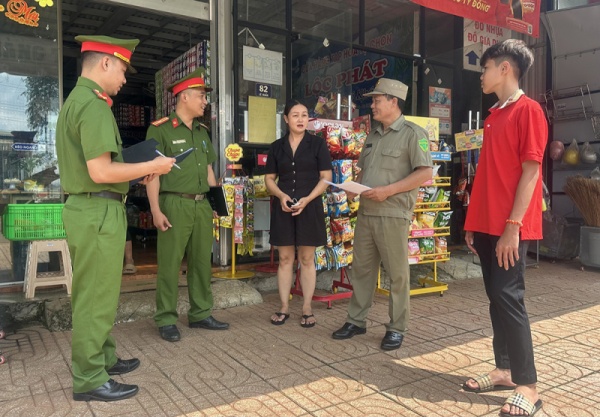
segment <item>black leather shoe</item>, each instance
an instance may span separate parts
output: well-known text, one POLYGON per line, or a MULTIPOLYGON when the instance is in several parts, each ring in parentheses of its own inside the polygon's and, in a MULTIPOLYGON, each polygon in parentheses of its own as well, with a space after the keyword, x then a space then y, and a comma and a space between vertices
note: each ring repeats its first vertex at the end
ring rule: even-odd
POLYGON ((107 370, 108 375, 118 375, 127 373, 132 371, 139 367, 140 363, 139 359, 134 358, 127 360, 123 360, 118 358, 116 364, 107 370))
POLYGON ((229 324, 217 320, 212 316, 211 316, 199 321, 189 323, 189 328, 202 328, 212 330, 225 330, 229 328, 229 324))
POLYGON ((181 336, 179 331, 176 325, 165 325, 167 326, 163 326, 159 327, 159 331, 161 338, 167 341, 171 342, 175 342, 181 340, 181 336))
POLYGON ((394 350, 400 348, 403 340, 404 335, 400 333, 392 331, 387 331, 381 343, 381 349, 386 350, 394 350))
POLYGON ((73 393, 73 401, 102 401, 106 402, 123 400, 132 397, 138 393, 139 387, 135 385, 122 384, 111 379, 109 379, 106 383, 95 389, 82 393, 73 393))
POLYGON ((351 323, 346 322, 343 326, 332 334, 332 339, 347 339, 357 335, 366 333, 366 329, 358 326, 351 323))

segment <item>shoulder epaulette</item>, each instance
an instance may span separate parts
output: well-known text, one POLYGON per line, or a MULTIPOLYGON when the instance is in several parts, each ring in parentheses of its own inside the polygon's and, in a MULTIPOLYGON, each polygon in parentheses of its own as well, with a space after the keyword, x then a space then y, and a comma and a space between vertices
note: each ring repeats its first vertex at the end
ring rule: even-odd
POLYGON ((157 120, 151 123, 152 125, 157 127, 163 124, 169 120, 169 117, 164 117, 162 118, 157 120))
POLYGON ((203 127, 207 130, 210 130, 210 128, 206 125, 203 123, 199 122, 199 125, 203 127))
POLYGON ((107 94, 96 89, 93 90, 93 91, 99 99, 101 99, 105 101, 110 106, 112 106, 113 102, 113 101, 107 94))

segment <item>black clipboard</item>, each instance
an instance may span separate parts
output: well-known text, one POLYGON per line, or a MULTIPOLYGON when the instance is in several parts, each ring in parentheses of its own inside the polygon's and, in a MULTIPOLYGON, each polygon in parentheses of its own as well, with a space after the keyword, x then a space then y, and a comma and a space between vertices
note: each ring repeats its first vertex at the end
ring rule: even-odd
POLYGON ((219 216, 229 216, 229 212, 225 197, 225 192, 223 186, 211 186, 209 192, 205 193, 212 208, 217 214, 219 216))
POLYGON ((123 159, 125 163, 137 163, 146 162, 152 160, 157 157, 156 148, 158 143, 155 139, 151 138, 149 139, 123 149, 122 154, 123 159))
MULTIPOLYGON (((125 163, 137 163, 146 162, 152 160, 157 157, 157 151, 156 147, 159 143, 153 138, 149 139, 141 142, 126 148, 122 152, 122 158, 125 163)), ((145 177, 140 177, 129 182, 130 186, 132 186, 142 180, 145 177)))

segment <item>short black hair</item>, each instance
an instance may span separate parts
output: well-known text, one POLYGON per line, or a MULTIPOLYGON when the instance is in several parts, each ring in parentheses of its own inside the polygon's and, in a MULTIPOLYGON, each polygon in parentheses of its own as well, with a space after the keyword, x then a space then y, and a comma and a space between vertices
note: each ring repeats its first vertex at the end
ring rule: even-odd
POLYGON ((489 59, 493 59, 497 65, 506 60, 510 61, 512 66, 518 69, 517 77, 520 81, 534 63, 534 54, 524 41, 515 39, 508 39, 491 46, 484 52, 480 62, 482 67, 484 67, 489 59))
POLYGON ((82 66, 92 66, 99 62, 103 56, 106 56, 107 54, 99 52, 93 51, 86 51, 82 53, 82 66))
POLYGON ((292 99, 287 102, 284 109, 284 115, 288 117, 289 113, 293 107, 297 105, 301 105, 307 108, 308 110, 308 106, 299 100, 295 99, 292 99))

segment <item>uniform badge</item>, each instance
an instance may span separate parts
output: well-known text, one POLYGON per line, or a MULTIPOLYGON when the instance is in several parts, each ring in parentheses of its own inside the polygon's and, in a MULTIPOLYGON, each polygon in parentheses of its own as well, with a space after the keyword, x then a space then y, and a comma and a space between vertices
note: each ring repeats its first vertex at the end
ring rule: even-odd
POLYGON ((418 143, 420 148, 424 151, 422 152, 427 152, 429 149, 429 141, 425 138, 421 138, 418 143))
POLYGON ((176 140, 174 140, 173 139, 172 144, 177 144, 186 143, 186 140, 184 139, 180 139, 176 140))
POLYGON ((173 118, 175 119, 172 119, 172 124, 173 128, 177 128, 179 124, 179 123, 177 118, 173 118))

